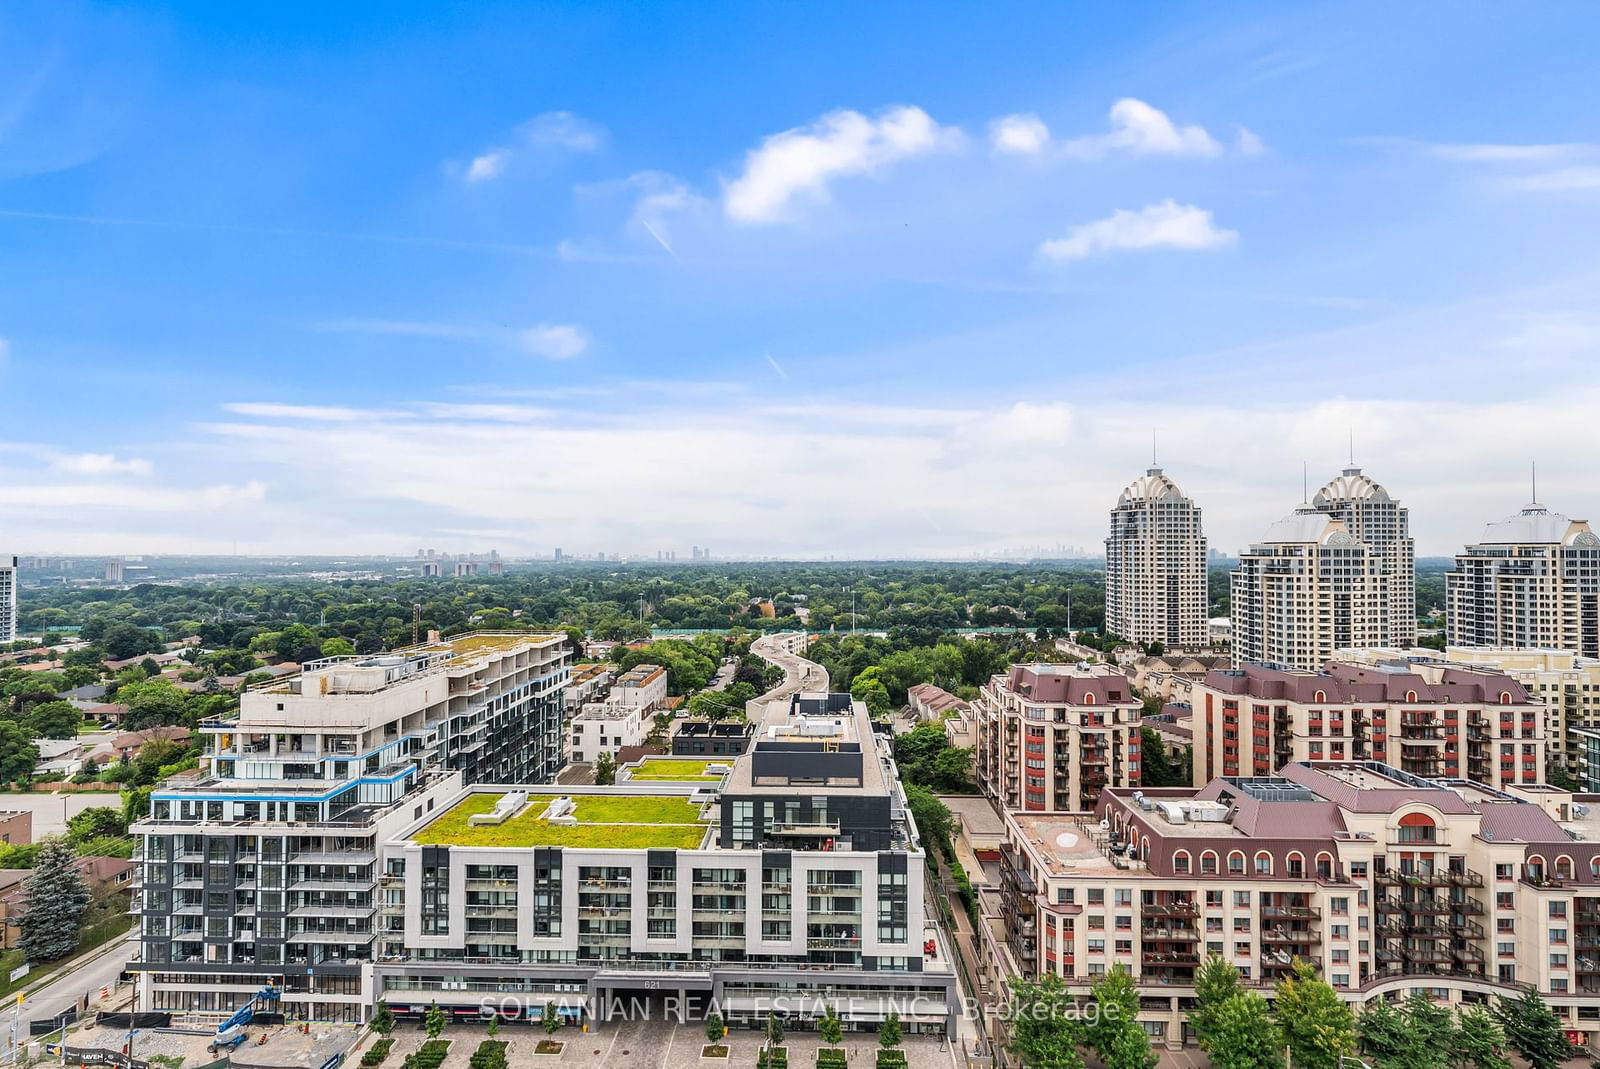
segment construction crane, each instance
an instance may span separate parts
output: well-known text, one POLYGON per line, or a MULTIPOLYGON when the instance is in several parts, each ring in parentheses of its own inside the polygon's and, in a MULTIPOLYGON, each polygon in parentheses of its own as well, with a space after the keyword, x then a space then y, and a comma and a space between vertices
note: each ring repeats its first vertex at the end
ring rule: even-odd
POLYGON ((279 991, 269 983, 218 1027, 213 1039, 208 1045, 208 1053, 214 1054, 221 1050, 231 1050, 243 1043, 246 1037, 244 1028, 253 1020, 258 1004, 278 1002, 280 995, 279 991))

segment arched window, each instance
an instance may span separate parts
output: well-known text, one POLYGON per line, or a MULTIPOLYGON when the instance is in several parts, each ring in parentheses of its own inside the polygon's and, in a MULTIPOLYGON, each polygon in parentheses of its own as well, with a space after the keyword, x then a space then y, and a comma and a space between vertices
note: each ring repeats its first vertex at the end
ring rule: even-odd
POLYGON ((1417 693, 1413 690, 1407 690, 1405 700, 1408 703, 1417 703, 1417 693))
POLYGON ((1545 870, 1545 860, 1542 855, 1534 854, 1527 858, 1525 865, 1526 872, 1529 878, 1537 882, 1544 880, 1545 870))
POLYGON ((1600 877, 1600 855, 1592 856, 1589 865, 1592 877, 1600 877))
POLYGON ((1397 840, 1402 843, 1434 843, 1438 841, 1437 829, 1431 817, 1424 813, 1414 812, 1403 816, 1398 820, 1397 840))
POLYGON ((1326 693, 1322 690, 1318 690, 1314 692, 1314 701, 1317 703, 1322 703, 1326 702, 1326 693))
POLYGON ((1084 704, 1092 706, 1096 704, 1096 697, 1093 692, 1089 692, 1085 696, 1084 704))
POLYGON ((1316 862, 1316 874, 1319 879, 1328 880, 1333 877, 1333 856, 1325 851, 1317 853, 1316 862))
POLYGON ((1566 855, 1562 855, 1555 858, 1554 869, 1554 874, 1556 879, 1571 879, 1573 876, 1573 862, 1571 857, 1566 855))
POLYGON ((1245 854, 1241 851, 1232 851, 1228 856, 1227 862, 1228 866, 1228 873, 1231 875, 1243 875, 1245 870, 1245 854))
POLYGON ((1200 871, 1202 875, 1216 875, 1218 871, 1218 856, 1216 852, 1211 850, 1206 850, 1202 852, 1200 859, 1200 871))
POLYGON ((1504 705, 1508 705, 1512 704, 1512 697, 1510 692, 1501 692, 1500 699, 1500 704, 1504 705))
POLYGON ((1286 858, 1286 874, 1292 878, 1301 878, 1305 876, 1305 867, 1303 854, 1298 851, 1291 851, 1286 858))
POLYGON ((1260 851, 1255 856, 1255 866, 1254 870, 1256 875, 1271 875, 1273 870, 1273 864, 1271 854, 1265 851, 1260 851))
POLYGON ((1173 856, 1173 871, 1177 874, 1189 874, 1191 870, 1191 856, 1187 850, 1177 850, 1173 856))

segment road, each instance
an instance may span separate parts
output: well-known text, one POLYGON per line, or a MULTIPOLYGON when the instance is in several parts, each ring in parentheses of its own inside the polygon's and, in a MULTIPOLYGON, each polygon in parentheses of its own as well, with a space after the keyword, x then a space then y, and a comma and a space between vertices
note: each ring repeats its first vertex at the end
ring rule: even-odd
MULTIPOLYGON (((92 1000, 98 999, 100 988, 112 986, 133 956, 137 945, 131 939, 119 938, 105 946, 100 953, 57 978, 25 999, 16 1031, 23 1042, 27 1042, 30 1022, 54 1017, 66 1010, 77 1006, 79 999, 86 995, 92 1000)), ((11 1032, 9 1014, 0 1019, 0 1052, 9 1051, 11 1032)))
POLYGON ((792 651, 791 647, 804 642, 804 636, 799 633, 786 632, 761 637, 751 644, 751 652, 784 670, 784 679, 778 686, 753 700, 752 704, 759 710, 765 710, 772 703, 781 703, 781 710, 776 714, 781 718, 787 715, 789 697, 798 692, 827 691, 829 683, 828 674, 824 668, 792 651))

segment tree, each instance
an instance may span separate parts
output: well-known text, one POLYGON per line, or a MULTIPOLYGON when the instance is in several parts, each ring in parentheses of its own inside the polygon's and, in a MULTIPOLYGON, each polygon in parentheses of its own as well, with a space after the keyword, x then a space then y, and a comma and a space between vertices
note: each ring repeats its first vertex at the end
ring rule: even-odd
POLYGON ((1571 1056, 1572 1048, 1566 1037, 1561 1021, 1549 1008, 1536 990, 1531 988, 1516 998, 1500 997, 1495 1009, 1495 1018, 1502 1029, 1508 1045, 1530 1062, 1530 1069, 1554 1069, 1571 1056))
POLYGON ((830 1046, 837 1046, 842 1040, 843 1033, 841 1021, 834 1006, 830 1004, 825 1006, 823 1015, 819 1022, 819 1032, 823 1042, 830 1046))
POLYGON ((1257 992, 1237 992, 1210 1008, 1207 1049, 1213 1069, 1283 1069, 1283 1043, 1280 1033, 1269 1012, 1265 999, 1257 992))
POLYGON ((893 1049, 902 1043, 902 1030, 898 1013, 891 1010, 881 1023, 878 1032, 880 1047, 885 1050, 893 1049))
POLYGON ((498 1035, 500 1026, 500 1018, 498 1013, 492 1013, 486 1026, 486 1033, 489 1038, 493 1039, 498 1035))
POLYGON ((1157 1059, 1147 1035, 1138 1023, 1139 997, 1137 987, 1128 970, 1118 964, 1093 985, 1092 992, 1096 1011, 1088 1023, 1085 1039, 1108 1069, 1152 1069, 1157 1059))
POLYGON ((705 1024, 705 1033, 709 1043, 719 1043, 725 1036, 725 1027, 722 1017, 717 1012, 713 1012, 708 1015, 705 1024))
POLYGON ((26 726, 36 736, 54 739, 68 739, 76 737, 78 728, 83 722, 82 713, 67 701, 52 701, 35 705, 29 711, 25 719, 26 726))
POLYGON ((75 863, 73 851, 62 838, 49 838, 41 842, 32 873, 25 882, 26 902, 20 922, 21 935, 19 944, 28 962, 55 961, 74 951, 79 943, 79 927, 90 900, 89 888, 75 863))
POLYGON ((1276 989, 1275 1009, 1278 1023, 1297 1069, 1339 1069, 1339 1058, 1355 1052, 1354 1016, 1349 1006, 1344 1003, 1330 985, 1318 978, 1312 964, 1296 958, 1290 976, 1280 981, 1276 989))
POLYGON ((39 760, 39 749, 27 734, 15 721, 0 720, 0 782, 24 784, 31 782, 32 773, 39 760))
POLYGON ((437 1039, 445 1029, 447 1022, 446 1016, 436 1001, 431 1004, 425 1015, 424 1021, 425 1033, 429 1039, 437 1039))
POLYGON ((1152 641, 1146 648, 1146 655, 1153 657, 1159 657, 1165 654, 1165 649, 1164 644, 1159 641, 1152 641))
POLYGON ((1488 1010, 1481 1006, 1470 1006, 1462 1009, 1459 1015, 1451 1057, 1453 1062, 1462 1069, 1511 1069, 1511 1063, 1505 1056, 1506 1038, 1505 1033, 1488 1010))
POLYGON ((1239 974, 1237 968, 1218 954, 1212 953, 1195 972, 1196 1008, 1190 1019, 1202 1050, 1207 1049, 1208 1038, 1213 1028, 1213 1018, 1217 1008, 1239 993, 1239 974))
POLYGON ((1140 725, 1140 781, 1142 786, 1159 787, 1188 785, 1179 781, 1165 743, 1157 731, 1150 726, 1140 725))
POLYGON ((333 637, 323 641, 320 648, 320 652, 323 657, 331 657, 352 656, 356 654, 355 645, 348 639, 341 637, 333 637))
POLYGON ((917 827, 925 849, 938 851, 946 856, 950 854, 953 823, 950 811, 941 801, 925 788, 909 783, 905 787, 908 808, 917 827))
POLYGON ((1361 1053, 1380 1069, 1387 1069, 1405 1059, 1409 1054, 1405 1019, 1393 1003, 1380 998, 1368 1006, 1361 1012, 1356 1021, 1358 1046, 1361 1053))
POLYGON ((543 1009, 541 1023, 547 1037, 552 1037, 561 1025, 560 1015, 556 1003, 552 1001, 547 1001, 543 1009))
POLYGON ((1074 1003, 1064 990, 1060 977, 1051 972, 1038 982, 1015 977, 1011 982, 1009 1013, 1009 1048, 1028 1069, 1083 1069, 1083 1060, 1077 1049, 1082 1032, 1082 1025, 1074 1003))
POLYGON ((391 1034, 395 1026, 395 1018, 386 1001, 379 1001, 375 1009, 371 1022, 372 1029, 381 1035, 386 1036, 391 1034))
POLYGON ((768 1043, 775 1047, 781 1045, 784 1037, 784 1027, 781 1019, 774 1014, 769 1012, 766 1023, 765 1034, 768 1043))
POLYGON ((850 692, 852 696, 866 705, 874 719, 888 715, 891 703, 889 692, 876 667, 867 669, 858 675, 851 685, 850 692))
POLYGON ((614 756, 609 752, 601 752, 597 757, 594 768, 595 781, 597 785, 606 786, 615 785, 616 765, 614 756))
POLYGON ((124 622, 108 625, 98 642, 109 659, 121 661, 149 653, 162 652, 161 634, 124 622))

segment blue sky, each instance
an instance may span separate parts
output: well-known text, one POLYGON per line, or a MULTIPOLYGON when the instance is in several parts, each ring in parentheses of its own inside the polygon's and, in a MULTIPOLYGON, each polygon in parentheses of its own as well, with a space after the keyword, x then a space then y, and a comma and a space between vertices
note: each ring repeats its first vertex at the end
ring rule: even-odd
POLYGON ((1265 4, 1061 5, 884 5, 865 11, 795 5, 278 5, 16 5, 0 10, 0 388, 11 402, 0 438, 0 540, 19 551, 403 551, 411 548, 646 551, 709 543, 725 554, 960 555, 1028 544, 1095 544, 1118 490, 1146 465, 1153 428, 1164 465, 1206 509, 1212 543, 1232 552, 1298 501, 1302 461, 1316 482, 1337 473, 1353 429, 1358 461, 1411 505, 1420 552, 1447 552, 1526 499, 1527 463, 1538 459, 1545 503, 1580 517, 1593 512, 1599 339, 1600 23, 1589 4, 1265 4))

